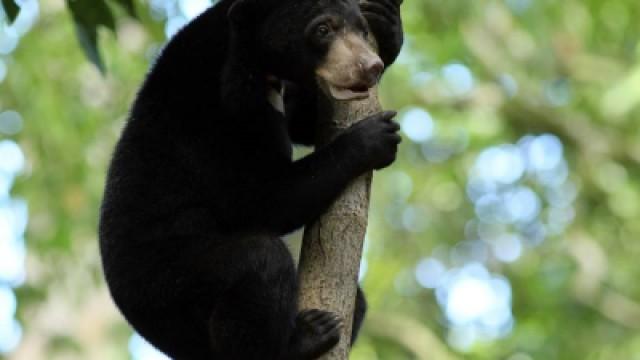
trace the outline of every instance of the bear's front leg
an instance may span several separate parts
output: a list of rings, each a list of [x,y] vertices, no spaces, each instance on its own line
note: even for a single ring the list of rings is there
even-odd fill
[[[260,231],[278,235],[286,234],[300,228],[314,220],[322,214],[344,189],[351,180],[368,171],[387,167],[395,160],[398,145],[402,139],[397,133],[400,127],[391,119],[397,114],[391,110],[373,115],[353,125],[331,142],[305,157],[287,165],[264,174],[260,174],[261,178],[253,181],[234,196],[234,206],[226,209],[219,220],[222,227],[228,226],[229,231],[240,229],[249,233]]]

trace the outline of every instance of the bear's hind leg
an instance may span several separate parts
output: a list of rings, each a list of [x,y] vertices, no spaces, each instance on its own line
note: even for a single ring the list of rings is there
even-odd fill
[[[246,276],[229,290],[221,300],[215,305],[209,320],[209,328],[210,344],[214,359],[278,359],[281,353],[286,349],[293,327],[295,312],[295,304],[284,294],[278,296],[277,292],[282,290],[282,284],[271,284],[270,288],[258,273]]]
[[[284,360],[309,360],[318,358],[336,345],[339,341],[342,324],[337,315],[330,312],[314,309],[301,311],[296,318],[296,322],[295,331],[290,343],[288,353],[281,358]]]
[[[278,359],[286,350],[294,329],[296,311],[297,277],[294,263],[290,253],[280,238],[257,235],[238,238],[229,241],[231,251],[219,250],[227,255],[226,263],[216,276],[226,276],[231,285],[222,296],[215,299],[209,319],[209,337],[214,359]]]
[[[352,330],[351,337],[351,346],[355,343],[365,317],[367,306],[366,300],[363,292],[360,286],[358,286],[357,291],[355,305],[353,320]]]
[[[339,338],[339,320],[332,314],[318,310],[310,310],[297,314],[297,273],[290,253],[280,238],[269,238],[265,236],[239,239],[234,244],[234,249],[243,248],[243,254],[235,253],[236,264],[242,264],[247,267],[238,270],[238,278],[228,290],[213,305],[209,322],[209,336],[213,359],[272,360],[296,360],[315,359],[335,345]]]

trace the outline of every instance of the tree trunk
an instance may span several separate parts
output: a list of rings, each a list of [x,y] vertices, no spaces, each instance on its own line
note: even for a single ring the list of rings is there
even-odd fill
[[[299,265],[300,286],[299,309],[310,309],[315,308],[330,311],[339,314],[344,324],[339,344],[331,351],[322,359],[343,360],[348,358],[359,269],[367,221],[370,189],[372,174],[368,173],[352,181],[326,213],[314,223],[305,227]],[[355,122],[381,110],[376,89],[372,89],[370,98],[358,101],[329,101],[322,99],[318,118],[326,122],[319,124],[317,145],[326,144],[342,130]]]

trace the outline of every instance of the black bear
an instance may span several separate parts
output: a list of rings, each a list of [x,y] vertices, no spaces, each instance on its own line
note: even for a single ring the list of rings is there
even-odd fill
[[[364,97],[378,80],[385,66],[393,63],[403,41],[398,7],[393,0],[372,0],[359,6],[354,0],[222,0],[182,29],[168,44],[144,81],[117,146],[108,174],[99,227],[100,248],[104,272],[113,299],[127,320],[144,338],[171,357],[181,359],[315,359],[338,343],[340,322],[333,314],[320,310],[299,311],[297,307],[297,277],[294,260],[280,237],[318,218],[349,182],[364,172],[389,166],[394,160],[400,138],[393,112],[383,112],[356,123],[327,145],[300,160],[292,161],[291,144],[312,144],[316,120],[316,99],[323,96],[346,100]],[[359,290],[354,320],[354,339],[364,316],[364,297]],[[370,29],[379,43],[379,58],[365,42]]]

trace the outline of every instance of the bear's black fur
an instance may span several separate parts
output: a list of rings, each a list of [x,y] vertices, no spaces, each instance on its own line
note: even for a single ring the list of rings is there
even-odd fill
[[[362,15],[356,3],[342,0],[222,0],[180,31],[164,49],[139,92],[117,147],[109,170],[100,219],[100,246],[105,276],[115,303],[136,331],[161,350],[176,359],[312,359],[329,350],[339,338],[339,321],[331,314],[317,309],[299,313],[296,304],[297,278],[292,257],[280,237],[312,221],[324,211],[350,180],[365,172],[392,164],[399,139],[393,111],[375,115],[354,125],[329,144],[299,161],[291,161],[291,142],[311,144],[314,136],[316,87],[313,72],[326,54],[327,46],[310,47],[306,26],[320,15],[331,14],[342,19],[349,28],[362,27]],[[382,59],[389,65],[397,56],[402,39],[397,6],[390,0],[374,0],[362,10],[380,45]],[[286,119],[267,100],[268,76],[282,80],[289,91],[286,97]],[[364,316],[364,296],[359,290],[354,325],[354,339]]]

